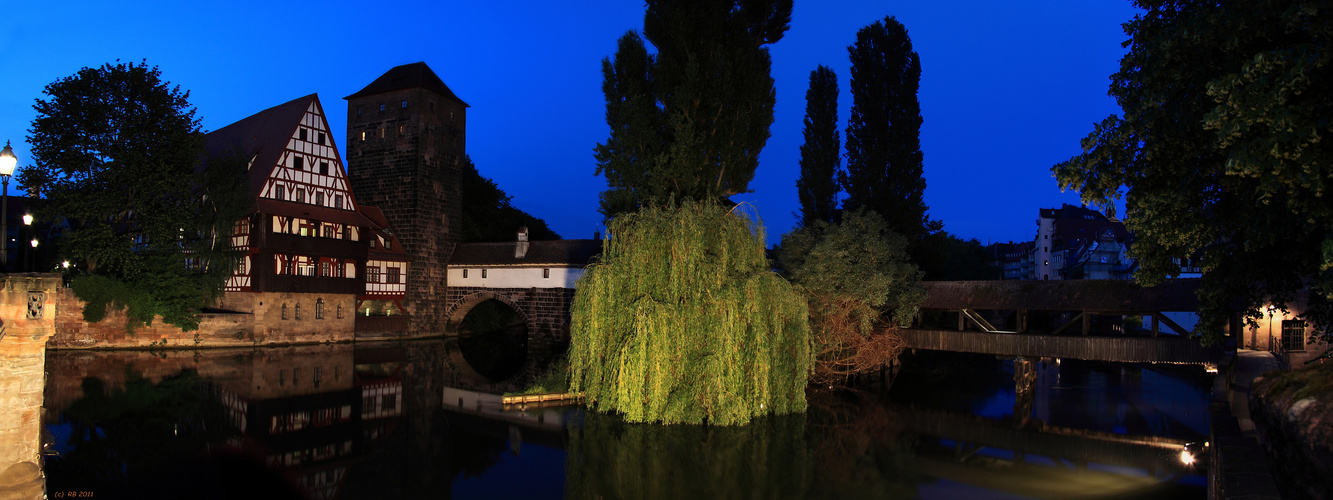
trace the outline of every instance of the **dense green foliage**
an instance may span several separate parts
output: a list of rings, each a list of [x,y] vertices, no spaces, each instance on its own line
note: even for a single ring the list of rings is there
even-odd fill
[[[928,221],[922,196],[925,189],[919,135],[922,119],[917,95],[921,72],[919,57],[913,48],[905,27],[892,16],[877,22],[858,31],[856,42],[848,48],[852,65],[850,88],[853,100],[847,133],[847,165],[840,181],[848,195],[843,208],[850,210],[862,208],[879,213],[889,224],[890,228],[914,241],[922,235],[939,229],[939,224]]]
[[[991,280],[1000,280],[1003,276],[1003,270],[995,265],[993,257],[977,239],[964,240],[946,231],[941,230],[924,236],[912,250],[912,260],[922,269],[924,281]]]
[[[806,407],[804,391],[810,367],[810,348],[805,297],[772,271],[765,256],[763,232],[745,215],[713,204],[688,202],[665,208],[650,205],[638,212],[620,215],[610,222],[601,260],[587,267],[572,306],[570,358],[571,390],[584,393],[591,408],[620,413],[630,422],[741,424],[760,414],[802,412]]]
[[[838,128],[837,107],[838,87],[836,74],[826,66],[820,65],[810,73],[810,81],[806,96],[806,114],[804,120],[804,142],[800,149],[801,155],[800,163],[801,171],[797,186],[801,207],[801,226],[810,226],[815,221],[834,222],[838,205],[837,195],[840,190],[837,179],[840,168],[841,146]]]
[[[1180,272],[1171,259],[1194,255],[1202,256],[1201,317],[1195,331],[1209,341],[1218,340],[1237,298],[1249,317],[1257,317],[1266,303],[1284,304],[1306,285],[1312,286],[1312,312],[1307,315],[1327,337],[1331,325],[1328,298],[1333,291],[1333,205],[1325,188],[1333,177],[1329,136],[1333,91],[1333,12],[1326,3],[1309,0],[1181,1],[1136,0],[1135,4],[1147,11],[1125,25],[1129,49],[1109,89],[1123,110],[1123,116],[1105,118],[1083,142],[1084,153],[1052,168],[1062,188],[1078,189],[1085,201],[1100,205],[1113,213],[1114,201],[1124,194],[1126,226],[1137,236],[1130,253],[1140,263],[1136,278],[1141,284],[1154,285]]]
[[[207,159],[207,168],[198,169],[203,153],[203,136],[187,100],[188,94],[160,79],[160,70],[145,64],[118,64],[86,69],[48,85],[34,106],[37,112],[28,137],[35,163],[18,174],[20,184],[31,193],[46,196],[37,216],[51,220],[63,218],[70,224],[61,247],[78,272],[97,279],[76,279],[75,293],[92,304],[85,311],[85,319],[101,318],[105,303],[128,306],[131,325],[151,322],[154,314],[187,331],[197,327],[197,311],[217,297],[237,258],[230,250],[230,236],[236,220],[249,213],[251,200],[244,184],[245,159],[227,156]]]
[[[832,224],[819,220],[784,236],[777,255],[787,275],[807,294],[813,347],[816,356],[813,379],[826,383],[838,380],[843,377],[880,368],[898,355],[904,344],[892,327],[910,323],[925,295],[918,283],[922,274],[908,259],[906,238],[888,229],[883,219],[874,212],[860,210],[845,213],[840,223]]]
[[[601,211],[608,216],[635,210],[648,203],[679,199],[719,201],[730,195],[747,192],[772,123],[775,94],[767,45],[778,42],[789,27],[792,0],[723,1],[709,0],[648,0],[642,39],[636,32],[629,32],[619,40],[616,58],[603,60],[606,121],[610,128],[610,138],[596,147],[597,173],[607,178],[608,190],[601,194]],[[657,50],[650,55],[645,39]]]
[[[549,228],[545,221],[513,206],[512,199],[491,180],[482,176],[469,156],[462,167],[460,183],[462,196],[462,229],[460,238],[462,242],[491,242],[515,240],[517,230],[521,227],[528,227],[530,241],[558,240],[560,236]]]

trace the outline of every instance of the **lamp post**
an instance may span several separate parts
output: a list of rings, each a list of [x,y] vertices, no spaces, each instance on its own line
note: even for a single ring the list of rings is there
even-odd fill
[[[0,152],[0,179],[3,183],[3,193],[0,197],[0,239],[3,239],[3,246],[0,246],[0,267],[8,268],[7,261],[8,246],[9,240],[7,230],[7,194],[8,182],[15,169],[17,162],[17,158],[13,152],[8,140],[5,147]]]

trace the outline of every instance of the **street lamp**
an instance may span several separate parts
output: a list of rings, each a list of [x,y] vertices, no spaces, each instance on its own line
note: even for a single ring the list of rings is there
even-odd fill
[[[5,147],[0,152],[0,179],[3,183],[3,193],[0,197],[0,239],[3,239],[3,245],[0,249],[0,267],[7,267],[8,234],[7,231],[7,194],[8,182],[15,169],[17,162],[17,158],[11,148],[8,140]]]
[[[32,235],[31,225],[34,218],[30,213],[26,213],[22,216],[22,220],[25,226],[25,232]],[[33,266],[32,265],[34,258],[33,251],[28,251],[26,262],[23,263],[25,272],[30,272]],[[32,248],[36,249],[39,243],[38,239],[34,236],[30,242]]]

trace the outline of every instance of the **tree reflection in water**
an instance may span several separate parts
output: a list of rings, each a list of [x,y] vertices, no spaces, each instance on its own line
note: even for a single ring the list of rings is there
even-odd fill
[[[69,426],[68,442],[53,444],[62,453],[45,458],[49,491],[92,491],[99,498],[301,498],[281,477],[268,472],[259,460],[234,454],[218,453],[217,444],[237,435],[227,423],[226,411],[208,386],[191,370],[163,379],[155,384],[133,371],[128,371],[123,388],[108,390],[102,378],[88,377],[82,381],[82,396],[60,412],[60,423]]]
[[[831,392],[811,392],[808,414],[765,416],[743,426],[627,424],[615,415],[586,413],[581,426],[571,426],[566,467],[566,498],[903,498],[915,496],[918,477],[911,465],[911,443],[904,441],[890,411],[871,394],[847,391]]]

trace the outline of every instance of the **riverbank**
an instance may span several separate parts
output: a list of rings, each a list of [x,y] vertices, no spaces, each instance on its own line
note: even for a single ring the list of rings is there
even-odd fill
[[[1269,468],[1267,455],[1260,446],[1255,434],[1255,426],[1250,414],[1250,394],[1254,381],[1264,373],[1277,369],[1277,362],[1270,352],[1244,349],[1226,353],[1220,363],[1210,405],[1209,499],[1233,499],[1274,500],[1282,498]]]
[[[1272,372],[1262,375],[1254,381],[1248,407],[1260,445],[1277,467],[1272,467],[1276,482],[1284,498],[1333,498],[1333,417],[1333,370],[1333,364],[1319,363],[1292,370]]]

